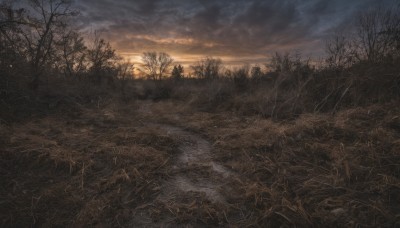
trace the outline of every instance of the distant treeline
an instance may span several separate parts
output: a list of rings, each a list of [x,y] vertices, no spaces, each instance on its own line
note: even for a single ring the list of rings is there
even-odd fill
[[[399,96],[400,36],[400,7],[373,9],[360,13],[354,25],[352,32],[336,34],[326,41],[326,57],[318,61],[303,58],[299,53],[277,53],[268,60],[264,66],[256,65],[248,65],[233,70],[223,67],[223,63],[219,58],[205,57],[194,64],[188,70],[177,64],[169,54],[161,52],[145,52],[142,56],[142,65],[136,66],[119,56],[108,42],[95,33],[91,39],[84,38],[83,33],[74,27],[72,19],[80,13],[73,8],[70,0],[48,0],[42,1],[26,0],[24,4],[0,3],[0,92],[2,97],[7,97],[11,93],[22,90],[37,91],[41,87],[49,87],[49,81],[60,78],[81,84],[102,85],[120,85],[124,88],[127,80],[134,77],[135,68],[154,81],[162,81],[167,78],[177,81],[188,76],[206,81],[223,79],[227,82],[233,82],[235,88],[245,92],[250,84],[259,84],[263,81],[270,81],[274,86],[270,91],[276,91],[271,105],[276,108],[277,104],[283,100],[294,102],[312,100],[313,110],[335,109],[348,98],[350,94],[365,95],[375,101],[387,100]],[[295,93],[292,97],[280,98],[280,91]],[[355,96],[349,102],[357,102]],[[294,113],[297,105],[292,106]]]

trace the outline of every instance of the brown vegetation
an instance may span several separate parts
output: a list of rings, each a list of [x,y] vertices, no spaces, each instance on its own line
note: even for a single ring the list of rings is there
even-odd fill
[[[229,225],[246,226],[315,225],[344,226],[371,225],[396,226],[399,218],[399,145],[400,128],[398,102],[343,110],[333,116],[329,114],[302,114],[296,119],[278,122],[253,116],[243,116],[224,111],[215,113],[196,111],[179,101],[153,103],[145,101],[125,105],[110,103],[88,109],[34,118],[9,126],[2,126],[1,189],[2,214],[1,219],[3,225],[29,225],[34,224],[38,226],[65,225],[81,226],[105,224],[114,226],[177,224],[205,225],[210,226]],[[165,202],[159,198],[163,191],[163,183],[170,181],[175,172],[174,163],[179,152],[178,145],[184,143],[183,138],[176,137],[151,124],[160,122],[173,126],[181,126],[199,134],[213,143],[212,158],[234,174],[225,179],[218,191],[226,198],[226,202],[213,202],[199,191],[182,192],[172,201]],[[199,179],[208,175],[208,167],[194,164],[188,167]]]
[[[191,67],[198,78],[185,78],[182,66],[176,65],[173,78],[163,78],[173,59],[166,55],[160,71],[148,71],[154,80],[132,80],[133,65],[118,58],[111,46],[98,36],[87,47],[79,35],[59,28],[70,28],[61,17],[74,15],[66,1],[60,1],[54,12],[39,4],[45,14],[60,13],[59,21],[48,21],[49,31],[39,20],[28,21],[23,10],[15,10],[6,5],[0,6],[15,13],[10,16],[0,12],[0,74],[0,177],[0,226],[110,226],[114,227],[149,226],[248,226],[265,227],[312,226],[393,227],[400,226],[400,68],[398,37],[398,11],[368,12],[360,18],[358,37],[336,37],[327,45],[328,57],[322,65],[297,55],[277,53],[271,60],[266,71],[257,66],[224,71],[221,60],[208,57]],[[179,157],[189,150],[202,151],[202,159],[179,163]],[[185,186],[170,187],[179,176],[191,179]],[[371,35],[370,27],[381,28],[380,33]],[[29,36],[32,26],[37,27],[38,34]],[[157,57],[157,53],[146,53],[145,56]],[[29,48],[28,58],[21,57]],[[370,40],[376,45],[367,46]]]

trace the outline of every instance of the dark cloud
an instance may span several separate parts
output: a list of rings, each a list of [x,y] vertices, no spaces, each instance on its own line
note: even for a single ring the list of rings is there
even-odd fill
[[[265,59],[268,54],[277,51],[299,50],[306,54],[322,55],[323,41],[334,29],[341,25],[349,24],[357,12],[382,4],[390,5],[396,0],[384,0],[380,1],[370,0],[338,0],[332,1],[320,0],[188,0],[86,0],[76,2],[77,7],[81,9],[82,13],[80,19],[83,27],[90,29],[102,29],[103,33],[121,53],[130,54],[136,54],[149,50],[162,50],[186,60],[191,56],[200,56],[211,55],[224,57],[233,62],[249,59],[254,61],[258,58]]]

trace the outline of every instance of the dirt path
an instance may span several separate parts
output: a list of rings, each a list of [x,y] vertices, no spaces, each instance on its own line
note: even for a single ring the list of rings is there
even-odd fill
[[[233,188],[229,184],[232,179],[238,177],[235,173],[217,162],[213,160],[212,147],[212,143],[202,136],[184,128],[169,124],[153,122],[147,118],[154,115],[153,108],[150,104],[141,104],[139,112],[144,117],[142,123],[144,127],[152,129],[159,134],[172,138],[178,143],[177,152],[170,160],[171,169],[167,173],[167,177],[161,184],[160,189],[160,193],[157,197],[151,204],[157,205],[160,203],[167,208],[174,208],[174,205],[187,205],[197,200],[204,201],[209,201],[208,203],[221,206],[225,208],[229,206],[227,194]],[[136,212],[131,224],[135,226],[156,227],[166,227],[178,225],[174,214],[164,214],[159,218],[156,221],[147,214],[145,209],[139,209]],[[180,119],[178,114],[168,117],[175,122]],[[198,223],[190,222],[190,226]]]
[[[171,158],[171,169],[167,174],[169,177],[162,182],[160,188],[160,193],[155,200],[148,205],[163,205],[167,208],[175,208],[174,205],[184,205],[198,200],[203,201],[210,201],[205,204],[214,204],[225,207],[229,205],[226,196],[226,192],[230,188],[228,183],[231,178],[237,175],[212,159],[212,144],[208,141],[199,135],[184,129],[174,126],[162,124],[147,123],[146,127],[154,129],[158,132],[174,139],[179,142],[176,155]],[[136,227],[184,227],[185,225],[177,222],[174,213],[170,214],[164,214],[156,220],[146,212],[146,209],[142,208],[137,210],[130,224]],[[193,224],[197,227],[203,227],[204,223],[191,222],[187,224],[190,228]]]
[[[180,143],[178,148],[179,152],[179,156],[174,160],[173,169],[174,167],[173,176],[161,186],[162,192],[159,199],[165,202],[176,200],[177,196],[175,195],[181,192],[190,192],[203,194],[212,202],[225,203],[225,196],[221,193],[221,189],[227,181],[227,179],[233,175],[234,173],[212,159],[212,148],[211,143],[199,135],[175,126],[164,124],[158,124],[150,123],[146,126],[159,129],[159,132],[163,132],[167,135],[173,138],[177,138]],[[143,115],[150,116],[154,114],[150,104],[142,104],[139,112]],[[178,120],[178,115],[173,117]]]
[[[232,172],[212,159],[212,147],[210,143],[199,135],[193,133],[174,126],[164,125],[153,125],[171,137],[178,138],[181,143],[178,148],[179,152],[180,152],[173,165],[174,171],[170,179],[166,181],[162,187],[162,193],[160,196],[160,200],[165,201],[173,201],[177,197],[176,194],[180,192],[190,192],[204,194],[206,198],[212,202],[225,203],[225,196],[220,191],[226,181],[225,179],[232,176]]]

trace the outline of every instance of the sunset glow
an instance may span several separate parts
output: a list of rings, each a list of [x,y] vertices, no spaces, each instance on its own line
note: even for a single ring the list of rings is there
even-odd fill
[[[133,1],[89,0],[75,3],[81,14],[79,20],[82,29],[99,31],[122,56],[136,63],[140,63],[140,55],[147,51],[167,52],[179,63],[188,66],[206,56],[212,56],[222,59],[226,65],[235,66],[246,64],[264,64],[274,52],[299,52],[305,56],[320,57],[324,55],[324,49],[326,38],[338,31],[352,31],[349,26],[359,11],[376,7],[383,2],[390,4],[392,0],[379,1],[367,0],[347,1],[343,0],[333,1],[318,0],[302,1],[285,1],[271,0],[267,1],[251,0],[221,0],[217,1],[197,0],[190,1],[184,0],[137,0]]]

